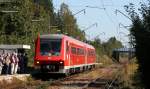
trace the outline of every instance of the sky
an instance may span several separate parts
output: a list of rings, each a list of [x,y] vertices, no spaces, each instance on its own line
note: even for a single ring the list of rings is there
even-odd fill
[[[128,36],[127,36],[129,33],[129,29],[122,26],[123,25],[126,26],[131,26],[131,20],[122,14],[118,12],[116,14],[116,10],[118,10],[128,16],[128,14],[125,10],[124,5],[129,5],[129,3],[133,3],[137,9],[140,5],[139,3],[142,2],[146,3],[146,0],[53,0],[53,4],[57,12],[60,7],[61,3],[63,2],[69,6],[69,8],[72,12],[74,14],[84,9],[85,9],[85,13],[83,12],[80,13],[75,15],[75,17],[77,20],[77,24],[78,24],[80,29],[83,30],[91,26],[93,26],[92,27],[86,30],[86,37],[91,40],[92,40],[96,37],[99,37],[102,41],[103,42],[107,41],[110,37],[114,37],[114,36],[123,43],[124,46],[127,47],[129,46],[128,42],[129,42]],[[95,8],[90,8],[90,7],[94,7]],[[93,25],[96,24],[98,25]],[[123,24],[121,25],[118,24]]]

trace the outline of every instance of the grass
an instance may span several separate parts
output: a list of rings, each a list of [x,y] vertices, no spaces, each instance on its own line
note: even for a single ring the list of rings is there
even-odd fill
[[[123,66],[121,70],[117,81],[118,85],[117,87],[119,87],[119,89],[141,89],[143,88],[138,88],[135,86],[136,82],[134,79],[134,78],[138,76],[136,76],[137,74],[138,65],[135,60],[134,58],[133,60],[135,61],[133,61],[129,63],[122,63]]]
[[[104,67],[108,66],[112,64],[113,64],[113,63],[112,59],[105,55],[104,55],[100,57],[98,62],[102,64],[99,66]],[[97,58],[97,60],[98,60],[98,59]]]

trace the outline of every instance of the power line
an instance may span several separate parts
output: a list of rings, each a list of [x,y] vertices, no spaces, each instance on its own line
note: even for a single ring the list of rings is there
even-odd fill
[[[108,18],[112,24],[114,24],[115,28],[117,26],[116,31],[119,37],[120,37],[118,25],[115,24],[115,23],[119,23],[118,19],[117,18],[113,18],[113,19],[112,18],[108,13],[106,8],[105,10],[104,10]],[[101,0],[101,3],[104,8],[105,8],[103,0]],[[113,1],[111,0],[112,1],[112,5],[114,5]],[[115,19],[115,21],[113,20],[114,19]],[[115,7],[114,6],[114,8],[115,8]]]
[[[86,6],[80,5],[69,5],[69,7],[77,8],[81,8],[82,6],[82,8],[90,5],[84,5]],[[105,4],[104,7],[120,7],[118,8],[123,7],[125,6],[123,5],[109,5]],[[58,7],[60,6],[55,4],[54,7]],[[98,7],[100,6],[95,6]]]
[[[99,24],[95,23],[93,24],[88,27],[82,30],[85,31],[86,31],[94,26],[98,27],[96,26]]]
[[[74,15],[76,15],[82,12],[85,14],[86,13],[85,9],[83,9],[73,14]]]
[[[102,9],[106,9],[105,8],[101,8],[97,6],[88,6],[90,5],[87,6],[85,7],[92,8]]]
[[[119,29],[121,29],[117,27],[116,30],[118,37],[119,35]],[[117,9],[114,7],[114,3],[113,0],[111,0],[112,4],[114,9]],[[117,20],[117,16],[116,18],[115,16],[117,23],[119,23],[118,18]]]
[[[116,25],[113,23],[115,23],[109,15],[106,9],[104,9],[105,12],[108,18],[112,23],[112,24]],[[103,0],[101,0],[102,7],[105,8]]]

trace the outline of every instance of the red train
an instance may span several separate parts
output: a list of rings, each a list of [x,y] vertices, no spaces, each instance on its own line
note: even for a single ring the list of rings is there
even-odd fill
[[[34,62],[35,66],[41,69],[41,71],[45,72],[58,73],[68,74],[71,73],[78,72],[90,69],[94,67],[95,65],[96,59],[95,52],[95,48],[92,46],[86,43],[80,41],[68,36],[60,34],[48,34],[46,35],[39,35],[37,38],[35,45],[35,53]]]

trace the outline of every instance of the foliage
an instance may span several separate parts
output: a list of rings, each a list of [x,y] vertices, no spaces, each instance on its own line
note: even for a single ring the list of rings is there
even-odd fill
[[[123,47],[122,43],[115,38],[116,37],[111,37],[107,42],[103,44],[104,48],[105,51],[108,56],[111,56],[112,54],[113,49],[116,48],[122,48]]]
[[[115,48],[119,48],[123,47],[121,42],[116,39],[115,37],[111,37],[107,42],[100,42],[102,41],[98,38],[95,38],[94,41],[88,41],[88,43],[89,43],[95,47],[97,56],[97,59],[101,59],[103,55],[107,55],[107,56],[111,57],[113,49]],[[96,60],[99,62],[100,62],[100,60]]]
[[[130,28],[131,34],[133,39],[132,40],[133,45],[136,49],[136,56],[138,61],[139,67],[139,72],[141,76],[141,80],[144,84],[145,85],[145,89],[149,89],[150,87],[149,83],[150,81],[150,73],[148,69],[149,68],[150,60],[149,62],[150,57],[149,53],[150,47],[150,41],[149,43],[150,39],[150,1],[149,4],[141,4],[141,7],[138,9],[140,13],[135,12],[135,9],[133,4],[131,4],[127,6],[125,6],[127,11],[129,14],[132,20],[132,25],[131,30]]]
[[[76,21],[76,20],[69,9],[67,5],[63,3],[61,6],[60,11],[56,12],[54,12],[54,10],[52,0],[13,0],[13,2],[9,2],[5,3],[6,2],[0,3],[0,35],[0,44],[28,44],[32,47],[28,54],[30,58],[33,58],[34,48],[34,40],[37,36],[38,33],[42,34],[55,33],[60,33],[64,34],[66,33],[71,36],[77,38],[78,35],[79,40],[85,40],[85,38],[82,32],[78,27]],[[4,11],[18,11],[16,12],[5,12],[1,12]],[[61,30],[61,32],[58,32],[58,30]]]
[[[66,34],[73,37],[78,39],[81,40],[85,40],[85,37],[81,30],[79,29],[75,18],[71,11],[69,10],[68,5],[67,5],[63,3],[62,2],[60,9],[60,10],[57,15],[57,19],[58,18],[56,25],[57,23],[59,27],[59,30],[61,30],[61,33]]]

